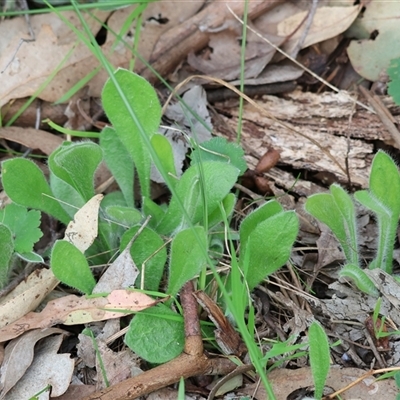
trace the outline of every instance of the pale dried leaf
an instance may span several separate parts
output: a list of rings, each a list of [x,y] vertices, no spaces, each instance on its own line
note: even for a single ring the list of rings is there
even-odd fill
[[[35,41],[23,43],[13,60],[13,57],[21,38],[26,31],[26,21],[23,16],[4,21],[0,27],[0,35],[3,39],[0,48],[0,71],[4,70],[0,95],[0,106],[15,98],[28,97],[35,92],[73,48],[74,50],[57,75],[57,83],[53,80],[52,85],[48,85],[40,94],[40,98],[52,102],[58,100],[79,79],[83,77],[96,66],[96,59],[86,45],[78,41],[75,34],[63,22],[62,23],[56,13],[31,16],[30,23],[36,37]],[[100,24],[106,20],[111,11],[92,10],[99,21],[86,14],[84,17],[94,35],[100,28]],[[79,19],[74,11],[62,13],[73,25],[81,29]],[[89,61],[85,69],[80,67]],[[3,40],[7,36],[11,36],[9,40]],[[5,68],[11,60],[12,64]]]
[[[112,291],[107,297],[89,298],[79,297],[74,295],[66,296],[49,302],[41,313],[31,312],[18,320],[0,329],[0,343],[16,337],[31,329],[51,327],[56,324],[72,325],[104,320],[121,317],[126,314],[114,310],[140,311],[153,306],[158,302],[146,295],[138,292],[123,290]]]
[[[126,348],[118,352],[112,351],[102,340],[98,340],[98,347],[100,356],[96,358],[96,370],[98,371],[97,382],[97,390],[106,388],[103,375],[102,375],[99,363],[99,357],[101,357],[109,384],[114,385],[133,376],[131,371],[139,369],[139,362],[138,357],[131,350]]]
[[[41,339],[56,333],[64,334],[67,332],[57,328],[50,328],[48,329],[31,331],[26,333],[17,339],[15,339],[8,344],[5,350],[4,360],[0,369],[0,398],[3,398],[7,392],[9,392],[22,377],[30,366],[34,358],[34,348],[37,342]]]
[[[305,48],[336,36],[342,33],[351,25],[358,15],[361,8],[360,4],[352,7],[319,7],[316,11],[311,26],[301,48]],[[307,17],[308,11],[303,11],[280,22],[277,27],[277,35],[284,37],[290,37],[283,47],[286,52],[290,53],[296,45],[303,33],[302,27],[296,31],[297,28],[303,24]]]
[[[49,338],[45,341],[40,342],[35,350],[35,357],[33,363],[22,378],[12,390],[5,396],[5,400],[14,400],[29,399],[48,385],[51,385],[51,391],[52,397],[58,397],[67,390],[70,383],[74,368],[74,361],[69,354],[57,354],[63,339],[62,334],[54,337]],[[49,399],[49,391],[41,395],[39,399]]]
[[[273,392],[278,399],[287,399],[290,394],[300,388],[314,387],[311,371],[311,368],[307,367],[297,369],[277,368],[269,373],[268,378],[272,385]],[[395,399],[398,392],[394,379],[388,379],[377,381],[371,376],[340,394],[342,400],[350,400],[361,399],[365,400],[386,399]],[[364,375],[366,371],[358,368],[344,368],[332,367],[329,372],[325,386],[338,390],[353,382],[358,378]],[[260,399],[267,399],[268,396],[263,385],[251,384],[240,390],[242,393]]]
[[[121,253],[113,263],[109,266],[92,291],[92,294],[110,292],[119,289],[125,289],[131,286],[133,286],[139,273],[139,271],[134,262],[131,255],[130,250],[132,243],[131,241],[130,243]]]
[[[83,253],[91,246],[98,234],[98,215],[100,203],[104,196],[102,194],[98,194],[91,199],[74,215],[74,219],[68,225],[66,229],[64,239],[73,244]]]
[[[35,309],[41,302],[59,283],[50,269],[41,269],[31,273],[26,280],[22,281],[15,289],[4,298],[2,300],[0,304],[0,328],[1,328],[17,320],[29,312]]]

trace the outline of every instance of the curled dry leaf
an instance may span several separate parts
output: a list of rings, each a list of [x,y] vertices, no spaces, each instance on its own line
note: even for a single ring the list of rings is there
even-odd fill
[[[14,322],[0,329],[0,342],[4,342],[19,336],[25,332],[37,328],[44,328],[53,326],[57,324],[73,325],[105,320],[113,318],[118,318],[124,315],[122,310],[131,311],[140,311],[153,306],[159,302],[142,293],[124,290],[115,290],[105,297],[91,298],[80,297],[73,295],[63,297],[49,302],[41,313],[31,312]]]
[[[35,346],[35,357],[30,367],[24,375],[5,397],[5,400],[31,399],[34,395],[50,385],[52,397],[57,397],[66,392],[70,383],[74,369],[74,361],[69,354],[57,354],[63,339],[63,334],[48,338]],[[41,394],[39,398],[41,400],[48,399],[50,396],[49,390]]]
[[[2,300],[0,304],[0,329],[8,325],[22,317],[30,311],[34,310],[47,295],[57,286],[59,282],[55,277],[51,270],[47,269],[41,269],[33,272]]]
[[[87,250],[94,241],[98,233],[98,215],[100,203],[104,196],[102,194],[98,194],[91,199],[74,215],[74,219],[68,225],[66,229],[64,239],[73,244],[83,253]]]
[[[67,332],[57,328],[50,328],[48,329],[31,331],[12,341],[7,346],[5,352],[4,360],[0,369],[0,399],[20,380],[32,363],[34,356],[34,347],[39,340],[45,337],[58,333],[65,333]]]

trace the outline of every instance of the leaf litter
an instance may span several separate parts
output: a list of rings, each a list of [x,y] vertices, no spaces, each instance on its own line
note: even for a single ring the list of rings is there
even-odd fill
[[[117,322],[121,317],[121,310],[133,311],[154,305],[154,299],[141,293],[122,290],[135,283],[137,271],[129,250],[125,249],[103,275],[104,286],[99,286],[98,291],[110,292],[109,296],[93,298],[71,295],[49,301],[41,312],[33,312],[45,296],[52,292],[58,282],[46,269],[35,271],[13,291],[1,300],[0,309],[1,322],[0,339],[4,342],[11,340],[6,349],[11,352],[19,339],[31,336],[29,347],[48,332],[57,333],[54,324],[73,324],[94,323],[110,318]],[[290,53],[299,43],[309,64],[324,59],[306,52],[313,47],[323,52],[323,41],[338,38],[348,29],[364,29],[364,33],[350,43],[348,54],[353,68],[361,75],[376,82],[391,56],[391,46],[381,44],[385,37],[393,31],[390,24],[382,24],[380,17],[388,13],[394,19],[397,11],[372,0],[366,7],[365,15],[352,24],[361,9],[350,2],[324,2],[318,7],[304,40],[301,27],[309,12],[290,2],[282,2],[272,11],[265,11],[251,22],[256,28]],[[369,168],[374,149],[372,140],[393,147],[393,140],[381,126],[381,122],[370,112],[354,108],[354,103],[338,95],[297,91],[282,97],[261,95],[260,106],[269,110],[275,117],[289,122],[297,129],[301,128],[335,158],[342,167],[349,160],[349,173],[353,185],[366,188]],[[277,128],[275,121],[262,116],[257,108],[246,106],[242,138],[246,149],[248,166],[254,170],[265,149],[275,147],[280,153],[279,166],[312,174],[314,180],[300,179],[304,189],[296,189],[294,176],[275,168],[265,173],[273,194],[282,196],[282,190],[291,190],[298,198],[324,188],[332,181],[347,182],[349,176],[325,155],[321,148]],[[337,265],[341,259],[334,241],[325,233],[326,241],[316,240],[319,235],[302,230],[299,239],[318,246],[319,259],[315,270],[305,271],[322,281],[329,299],[314,297],[299,290],[295,302],[281,293],[270,293],[273,310],[284,310],[290,316],[282,326],[284,335],[303,334],[314,317],[338,321],[350,320],[362,324],[376,304],[337,279]],[[23,19],[2,22],[0,32],[7,32],[9,38],[0,49],[0,70],[5,69],[8,78],[0,93],[0,102],[3,107],[12,99],[30,96],[57,66],[59,62],[75,44],[76,38],[52,15],[31,17],[33,27],[37,34],[36,42],[25,44],[6,69],[25,27]],[[236,82],[239,75],[240,28],[226,13],[222,24],[215,26],[200,19],[203,32],[207,32],[207,45],[185,53],[181,68],[169,71],[172,81],[179,82],[192,69]],[[38,388],[29,397],[51,383],[53,394],[66,392],[72,376],[71,358],[57,353],[62,339],[60,335],[41,340],[43,344],[31,360],[26,359],[29,368],[23,377],[3,370],[8,365],[18,365],[26,351],[12,351],[13,356],[3,361],[1,377],[23,378],[8,381],[9,398],[28,398],[24,388],[32,384],[31,376],[40,377]],[[144,15],[141,49],[147,60],[158,62],[154,54],[162,55],[168,35],[187,32],[187,21],[202,17],[199,11],[201,4],[182,6],[182,13],[176,13],[172,1],[150,4]],[[332,369],[326,385],[337,388],[355,380],[369,364],[350,342],[364,343],[364,334],[357,324],[350,328],[336,322],[325,327],[335,337],[347,338],[332,353],[337,364],[347,366],[341,358],[348,353],[358,368]],[[278,55],[254,35],[250,35],[246,56],[247,61],[246,80],[254,85],[290,79],[301,81],[302,69],[295,69],[295,75],[286,77]],[[83,45],[77,45],[71,58],[67,60],[58,76],[39,97],[45,101],[57,101],[78,79],[94,68],[93,58]],[[278,398],[285,398],[299,387],[312,386],[310,371],[300,364],[298,369],[276,369],[269,374]],[[399,326],[397,280],[380,272],[370,275],[383,294],[381,314],[390,317],[395,326]],[[127,379],[131,372],[114,367],[124,359],[132,368],[136,365],[129,351],[112,352],[99,333],[98,347],[112,383]],[[392,380],[376,382],[371,378],[365,378],[362,384],[350,389],[342,398],[370,398],[381,395],[396,396]],[[74,225],[66,233],[66,237],[83,235],[78,247],[84,252],[96,235],[99,195],[93,215],[85,213],[81,224],[77,213]],[[206,123],[220,134],[231,139],[238,123],[236,112],[228,101],[214,105],[220,116]],[[48,147],[47,133],[34,132],[36,143],[15,128],[0,128],[2,137],[48,154],[58,145],[58,141]],[[127,11],[122,10],[101,12],[97,17],[118,29]],[[169,112],[165,115],[175,123],[174,128],[197,129],[197,122]],[[89,84],[89,94],[98,98],[106,76],[100,72]],[[125,66],[131,54],[121,46],[113,55],[114,66]],[[270,280],[272,286],[279,284],[288,290],[292,290],[286,276],[280,272]],[[54,378],[48,370],[42,379],[43,366],[55,364],[64,369],[64,373]],[[186,142],[178,139],[175,151],[180,152],[179,171],[187,150]],[[26,68],[37,60],[47,60],[30,75]],[[392,340],[392,364],[398,361],[397,341]],[[251,395],[252,386],[247,384],[236,393]],[[102,49],[109,55],[112,44],[111,34]],[[104,388],[103,376],[98,372],[96,389]],[[304,256],[298,253],[294,257],[299,265],[306,265]],[[195,93],[194,99],[201,97],[201,107],[206,110],[204,94]],[[99,22],[89,21],[94,33],[99,30]],[[367,39],[373,29],[379,32],[376,40]],[[379,66],[364,57],[374,57],[382,62]],[[394,105],[384,98],[389,110],[395,113]],[[322,72],[333,69],[322,61]],[[316,222],[303,220],[303,226],[312,226]],[[303,309],[300,305],[305,299],[310,308]],[[377,58],[378,47],[387,52]],[[262,75],[269,70],[272,76],[265,80]],[[111,272],[116,268],[127,268],[126,272]],[[267,398],[265,393],[257,393],[258,398]],[[90,237],[83,237],[85,230],[90,232]],[[166,24],[158,22],[163,18],[169,20]],[[95,357],[96,371],[100,369]],[[76,18],[72,12],[68,17]]]

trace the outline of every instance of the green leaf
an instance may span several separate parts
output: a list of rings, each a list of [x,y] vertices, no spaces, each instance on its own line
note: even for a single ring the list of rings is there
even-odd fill
[[[226,218],[229,218],[233,211],[236,203],[236,198],[235,194],[231,193],[229,193],[222,201],[222,205]],[[224,218],[219,207],[217,207],[213,212],[209,214],[208,221],[209,228],[215,227],[215,226],[224,221]]]
[[[70,221],[73,218],[78,209],[80,209],[86,202],[82,195],[75,190],[74,188],[64,181],[56,176],[52,173],[50,173],[50,186],[53,193],[54,197],[58,199],[62,199],[62,202],[60,202],[61,207],[68,213]]]
[[[245,246],[241,248],[239,260],[240,265],[245,274],[250,291],[266,277],[277,270],[286,263],[290,256],[292,247],[298,233],[299,225],[297,216],[293,210],[276,214],[259,223],[251,232],[245,242]]]
[[[176,196],[172,196],[168,209],[163,219],[157,228],[157,231],[162,234],[168,234],[185,228],[190,225],[185,216],[181,208],[182,203],[193,224],[200,222],[204,216],[204,206],[206,205],[208,214],[212,213],[229,192],[235,183],[238,177],[239,170],[235,167],[231,165],[214,161],[210,161],[201,164],[192,166],[187,169],[175,186],[175,192]]]
[[[107,126],[102,130],[100,138],[100,145],[104,153],[104,158],[107,165],[118,184],[124,196],[127,206],[134,207],[134,165],[133,160],[114,129]]]
[[[53,194],[45,178],[43,173],[38,166],[29,160],[21,158],[16,158],[2,162],[2,178],[3,186],[7,194],[14,203],[31,208],[38,209],[51,215],[65,224],[69,223],[70,219],[57,200],[53,198]]]
[[[130,349],[140,357],[150,362],[159,364],[167,362],[176,357],[183,351],[184,345],[184,333],[182,317],[171,310],[163,304],[158,305],[137,314],[131,321],[128,331],[125,336],[125,342]]]
[[[8,283],[12,257],[14,252],[14,244],[11,231],[6,225],[0,224],[0,288],[2,288]]]
[[[129,207],[117,206],[110,206],[105,209],[105,212],[109,218],[118,223],[129,227],[138,223],[142,220],[143,216],[137,209]]]
[[[165,213],[165,209],[164,209],[149,198],[144,196],[143,201],[142,210],[145,216],[151,216],[151,218],[149,222],[149,226],[152,228],[156,228],[161,221],[164,217]]]
[[[242,222],[239,229],[240,237],[240,243],[243,250],[246,247],[248,238],[249,239],[251,232],[253,232],[259,223],[279,213],[283,212],[283,208],[280,203],[275,200],[270,200],[260,207],[248,214]]]
[[[194,276],[200,272],[207,262],[206,256],[207,252],[207,236],[203,226],[197,226],[195,227],[186,229],[177,233],[171,244],[169,274],[169,279],[167,293],[172,296],[176,295],[185,283],[194,278]]]
[[[371,192],[364,190],[359,190],[354,195],[356,200],[360,202],[361,204],[375,213],[378,223],[378,244],[376,256],[369,266],[370,269],[381,268],[388,272],[392,270],[392,257],[394,241],[395,240],[392,221],[393,219],[393,215],[390,209],[380,202]]]
[[[140,272],[136,282],[141,282],[143,272],[144,274],[144,289],[148,290],[157,291],[159,287],[163,274],[167,258],[167,252],[162,239],[158,234],[146,226],[132,244],[130,251],[132,258]],[[138,225],[131,228],[122,236],[121,241],[120,250],[123,251],[133,236],[134,236],[142,226]],[[142,269],[142,265],[145,261],[144,272]]]
[[[110,78],[106,83],[102,92],[102,104],[107,115],[121,141],[126,148],[134,163],[138,173],[142,195],[146,197],[150,197],[150,175],[151,157],[147,146],[142,137],[141,132],[142,128],[149,139],[157,132],[161,118],[161,107],[156,93],[152,86],[144,79],[138,75],[123,69],[118,69],[114,74],[119,85],[118,89]],[[121,95],[125,96],[125,100]]]
[[[338,240],[348,261],[357,264],[359,263],[357,241],[357,233],[354,205],[350,196],[338,185],[335,184],[330,187],[331,193],[321,193],[310,196],[306,201],[305,208],[307,212],[330,228]]]
[[[91,294],[92,291],[96,283],[85,257],[73,244],[65,240],[57,240],[54,245],[51,254],[50,265],[53,272],[57,279],[63,283],[80,291],[86,294]]]
[[[52,153],[49,158],[49,167],[51,172],[57,177],[65,182],[77,191],[82,197],[85,202],[94,196],[94,176],[95,172],[103,158],[103,154],[100,146],[92,142],[82,142],[74,143],[64,142],[61,146]]]
[[[0,221],[12,231],[14,238],[15,251],[19,253],[27,253],[33,251],[33,246],[43,235],[42,231],[39,229],[41,216],[39,211],[34,210],[28,211],[26,207],[15,204],[7,204],[3,210],[0,210]]]
[[[167,138],[163,135],[159,134],[156,134],[151,137],[151,143],[158,157],[165,172],[169,174],[173,177],[177,176],[175,165],[173,150],[171,145]],[[176,179],[170,179],[170,181],[175,187]]]
[[[23,260],[27,262],[36,263],[44,263],[44,261],[42,257],[38,254],[34,252],[28,252],[26,253],[16,253],[17,256]]]
[[[391,215],[388,228],[385,234],[386,236],[384,242],[385,247],[382,251],[383,255],[383,263],[380,267],[390,274],[392,270],[393,249],[400,212],[400,175],[397,167],[392,158],[381,150],[375,156],[373,160],[371,170],[369,182],[369,190],[373,197],[377,199],[388,210]],[[380,214],[377,214],[379,224]],[[384,240],[380,238],[380,243]],[[384,219],[386,217],[382,215]]]
[[[393,212],[393,216],[396,220],[396,224],[400,213],[400,175],[397,166],[391,157],[380,149],[375,156],[372,163],[369,184],[369,189],[376,198]]]
[[[375,286],[373,282],[368,276],[358,265],[350,264],[346,264],[339,272],[339,276],[349,278],[353,280],[358,289],[371,296],[378,297],[379,295],[379,291]]]
[[[229,142],[224,138],[220,137],[215,137],[205,142],[201,143],[201,145],[193,151],[190,157],[192,166],[200,162],[211,161],[216,161],[230,163],[240,170],[239,175],[242,175],[247,169],[247,165],[244,159],[244,152],[241,146],[235,143]]]
[[[388,93],[393,99],[398,106],[400,103],[400,58],[396,58],[396,59],[391,60],[390,65],[387,71],[388,74],[390,78],[390,82],[388,84]]]
[[[314,321],[309,328],[308,334],[309,338],[309,344],[310,364],[315,387],[314,396],[317,399],[321,399],[323,394],[325,384],[330,368],[330,354],[328,338],[324,330],[318,322]]]

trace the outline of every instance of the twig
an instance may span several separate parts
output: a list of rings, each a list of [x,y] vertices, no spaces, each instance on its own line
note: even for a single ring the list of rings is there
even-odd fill
[[[359,86],[359,90],[364,96],[373,108],[381,121],[385,126],[396,143],[399,148],[400,146],[400,134],[398,130],[393,122],[393,118],[392,116],[384,105],[380,100],[378,96],[374,95],[371,95],[371,92],[363,87],[364,86]]]

